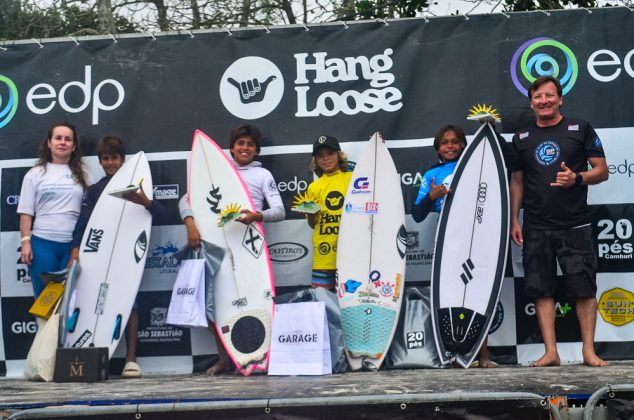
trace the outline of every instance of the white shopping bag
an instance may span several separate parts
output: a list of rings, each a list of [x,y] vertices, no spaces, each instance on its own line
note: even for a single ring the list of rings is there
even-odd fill
[[[302,302],[298,303],[280,304],[275,306],[275,314],[273,324],[268,375],[320,375],[332,373],[332,367],[329,334],[324,302]]]
[[[208,323],[205,310],[205,259],[189,259],[181,262],[178,274],[173,289],[167,316],[167,323],[183,327],[207,327]]]
[[[38,325],[38,330],[27,356],[24,372],[25,378],[32,381],[44,381],[49,382],[53,380],[54,374],[56,355],[59,339],[59,328],[60,320],[59,309],[61,300],[58,300],[53,310],[53,314],[46,320]]]

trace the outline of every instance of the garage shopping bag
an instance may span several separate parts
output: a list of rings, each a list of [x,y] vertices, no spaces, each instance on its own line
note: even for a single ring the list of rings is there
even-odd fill
[[[273,324],[268,375],[315,375],[332,374],[329,334],[324,302],[300,302],[302,303],[276,304]]]
[[[187,259],[181,261],[179,271],[173,287],[171,299],[167,315],[167,323],[183,327],[207,327],[208,323],[205,311],[205,259]]]
[[[205,306],[207,318],[213,322],[215,320],[214,307],[214,297],[213,278],[220,268],[222,262],[225,254],[225,249],[205,241],[201,239],[199,248],[195,249],[186,246],[173,255],[180,263],[184,260],[195,259],[201,259],[205,261]]]
[[[59,330],[60,320],[59,309],[61,301],[59,299],[53,310],[53,314],[43,323],[41,323],[27,356],[24,371],[25,378],[32,381],[44,381],[49,382],[53,380],[55,367],[56,354],[59,338]]]

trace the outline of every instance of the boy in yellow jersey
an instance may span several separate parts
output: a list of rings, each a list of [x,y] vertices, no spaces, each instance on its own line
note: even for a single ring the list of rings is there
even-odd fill
[[[310,184],[308,188],[308,195],[316,197],[321,204],[321,209],[317,214],[306,214],[308,224],[314,229],[313,238],[313,254],[312,287],[323,287],[330,290],[334,290],[336,281],[336,256],[339,227],[345,196],[351,177],[351,172],[347,172],[347,159],[335,137],[323,135],[319,137],[313,145],[311,168],[319,178]]]

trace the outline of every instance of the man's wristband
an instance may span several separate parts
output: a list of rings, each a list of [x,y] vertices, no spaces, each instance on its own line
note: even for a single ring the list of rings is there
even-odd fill
[[[581,173],[577,172],[576,174],[575,181],[575,185],[582,185],[583,181],[583,175],[582,177]]]
[[[21,238],[21,242],[24,242],[28,240],[29,241],[31,240],[31,236],[24,236]]]

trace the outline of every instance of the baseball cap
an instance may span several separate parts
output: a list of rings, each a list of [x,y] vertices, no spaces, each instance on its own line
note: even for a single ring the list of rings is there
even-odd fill
[[[322,135],[314,142],[312,155],[314,156],[319,148],[323,147],[327,147],[333,150],[337,151],[341,151],[341,148],[337,139],[332,136]]]

